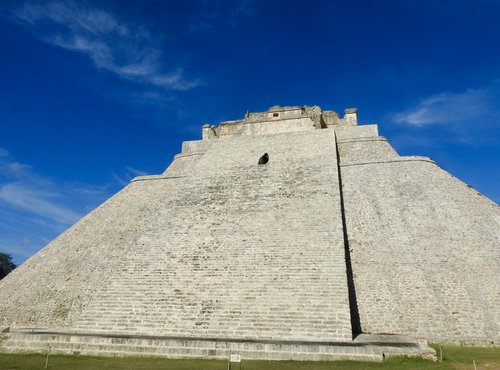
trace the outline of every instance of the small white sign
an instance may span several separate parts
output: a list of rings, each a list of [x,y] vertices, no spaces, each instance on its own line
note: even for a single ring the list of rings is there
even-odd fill
[[[229,363],[230,362],[240,363],[241,361],[241,355],[233,354],[231,354],[229,359]]]

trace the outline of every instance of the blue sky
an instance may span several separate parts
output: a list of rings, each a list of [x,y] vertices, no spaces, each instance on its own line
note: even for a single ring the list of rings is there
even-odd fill
[[[295,1],[166,1],[2,1],[0,8],[0,251],[10,253],[19,264],[138,175],[162,173],[185,140],[199,139],[202,124],[243,117],[245,111],[263,111],[273,105],[316,105],[342,113],[344,108],[357,106],[361,123],[378,123],[380,131],[402,155],[424,155],[498,203],[500,199],[499,181],[500,165],[500,1],[494,0]]]

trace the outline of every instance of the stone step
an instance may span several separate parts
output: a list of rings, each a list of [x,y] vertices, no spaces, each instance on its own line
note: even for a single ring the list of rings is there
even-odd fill
[[[404,338],[389,338],[382,336],[371,338],[367,336],[356,342],[326,342],[278,341],[220,340],[195,338],[140,336],[120,336],[109,334],[84,334],[52,332],[54,333],[12,332],[7,334],[6,339],[0,348],[1,352],[46,352],[49,345],[51,353],[112,356],[121,355],[164,356],[174,358],[193,358],[200,357],[226,359],[230,353],[241,355],[243,359],[298,360],[333,360],[348,359],[381,361],[385,357],[400,355],[419,356],[435,358],[435,352],[424,343]]]

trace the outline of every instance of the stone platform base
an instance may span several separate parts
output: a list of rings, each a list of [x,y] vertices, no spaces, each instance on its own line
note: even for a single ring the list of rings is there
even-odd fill
[[[388,335],[361,335],[351,342],[316,342],[239,340],[208,338],[195,338],[123,335],[28,330],[18,330],[3,333],[3,340],[0,340],[0,352],[19,353],[46,352],[49,346],[52,353],[76,355],[119,356],[163,356],[173,358],[200,358],[227,359],[231,353],[241,355],[243,359],[278,360],[359,360],[380,361],[391,356],[416,356],[435,359],[435,351],[424,341],[417,341],[408,337]]]

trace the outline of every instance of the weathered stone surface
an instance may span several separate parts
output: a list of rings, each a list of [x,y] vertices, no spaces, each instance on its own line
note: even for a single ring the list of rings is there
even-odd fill
[[[306,117],[310,122],[305,132],[276,134],[273,128],[262,135],[247,136],[243,134],[228,140],[212,140],[211,145],[185,144],[184,151],[162,176],[144,177],[132,183],[53,242],[2,282],[0,310],[3,320],[13,327],[64,328],[84,331],[168,335],[205,336],[227,338],[260,338],[309,340],[351,340],[351,330],[344,258],[344,245],[340,206],[334,130],[310,130],[312,122]],[[264,152],[270,153],[270,163],[259,167],[256,162]]]
[[[177,356],[222,356],[232,349],[241,349],[249,358],[308,359],[380,357],[388,343],[365,343],[362,336],[352,342],[353,330],[360,326],[365,334],[406,334],[443,341],[498,342],[499,298],[498,207],[422,157],[400,157],[378,132],[376,125],[357,126],[357,110],[349,109],[343,119],[331,111],[322,112],[318,107],[274,107],[265,113],[248,113],[245,119],[203,126],[203,140],[184,142],[181,151],[162,175],[141,176],[48,245],[0,282],[0,327],[11,327],[0,347],[3,351],[38,351],[50,342],[62,352],[80,351],[95,354],[135,353]],[[409,347],[403,353],[425,355],[428,351]],[[264,153],[269,153],[269,162],[263,166],[256,163]],[[365,348],[360,353],[352,349],[357,346]],[[355,281],[349,280],[351,267]]]
[[[498,343],[500,339],[500,287],[499,211],[497,205],[443,170],[430,160],[422,157],[399,157],[386,141],[375,137],[338,141],[345,210],[357,298],[362,330],[371,333],[409,333],[435,341],[482,343]]]
[[[241,355],[243,361],[251,359],[286,360],[359,360],[380,361],[391,356],[418,356],[436,360],[435,351],[424,344],[407,337],[380,335],[376,336],[362,335],[352,342],[337,343],[333,342],[256,341],[234,340],[220,341],[216,339],[134,336],[101,336],[94,334],[76,334],[57,332],[27,332],[19,331],[10,334],[7,343],[2,350],[6,352],[46,352],[49,346],[51,353],[86,355],[113,356],[133,355],[142,356],[166,356],[174,358],[188,358],[199,357],[219,359],[227,359],[232,352]]]

